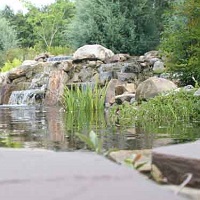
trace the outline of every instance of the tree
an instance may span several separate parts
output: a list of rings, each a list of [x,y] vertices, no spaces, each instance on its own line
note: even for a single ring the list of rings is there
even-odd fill
[[[77,12],[74,20],[70,27],[70,32],[67,32],[69,38],[75,48],[79,47],[85,44],[90,44],[99,43],[113,50],[118,51],[120,46],[123,51],[127,51],[128,44],[131,40],[134,41],[135,37],[135,29],[134,25],[130,27],[130,22],[124,16],[120,11],[120,6],[119,2],[117,2],[102,0],[97,1],[95,0],[86,0],[82,1],[77,1]],[[129,41],[126,39],[129,38]]]
[[[36,37],[33,32],[33,28],[31,24],[29,22],[28,24],[27,18],[28,14],[23,14],[22,12],[18,12],[15,14],[13,10],[8,6],[6,6],[4,10],[1,11],[1,16],[7,19],[8,22],[9,20],[9,24],[15,27],[15,31],[17,32],[17,37],[19,46],[23,48],[29,47],[33,47],[35,42]]]
[[[77,0],[76,9],[76,15],[70,27],[70,31],[66,32],[71,41],[73,46],[77,48],[85,44],[89,44],[98,43],[103,45],[111,49],[116,52],[121,52],[135,54],[140,54],[146,51],[151,50],[157,46],[159,42],[159,38],[161,29],[161,12],[158,12],[161,7],[161,4],[158,4],[156,0]],[[157,5],[160,6],[158,9]]]
[[[200,81],[200,21],[200,1],[192,0],[180,0],[172,3],[172,7],[171,12],[168,13],[166,17],[166,23],[161,45],[160,47],[164,54],[168,56],[167,66],[170,71],[178,73],[183,84],[194,84],[194,80]]]
[[[59,38],[61,39],[63,30],[65,26],[69,23],[74,14],[74,5],[71,1],[67,0],[57,0],[56,2],[48,6],[45,6],[41,8],[36,7],[30,3],[24,1],[29,11],[27,15],[27,22],[33,27],[33,31],[34,33],[37,37],[38,42],[41,41],[44,46],[48,48],[52,46],[53,45],[60,45]]]
[[[17,39],[17,34],[14,28],[15,27],[12,27],[6,19],[1,17],[0,20],[0,50],[2,51],[6,51],[11,48],[15,48],[16,47],[18,42]]]

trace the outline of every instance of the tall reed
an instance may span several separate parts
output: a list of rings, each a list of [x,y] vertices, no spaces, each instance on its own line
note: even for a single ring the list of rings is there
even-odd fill
[[[63,98],[63,100],[66,111],[79,111],[96,112],[104,109],[104,105],[106,92],[106,87],[101,88],[98,84],[90,85],[92,84],[88,84],[84,85],[71,85],[70,87],[66,87],[65,90]]]

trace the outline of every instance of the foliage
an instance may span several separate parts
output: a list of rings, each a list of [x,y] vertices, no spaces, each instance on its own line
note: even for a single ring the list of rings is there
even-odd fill
[[[157,96],[147,102],[142,102],[142,104],[138,106],[134,105],[130,106],[123,105],[119,107],[119,115],[115,115],[116,108],[112,108],[111,112],[111,116],[113,120],[118,121],[119,124],[122,125],[134,124],[142,126],[147,123],[157,123],[157,125],[162,124],[168,125],[180,121],[187,123],[189,123],[192,121],[198,121],[200,116],[200,108],[199,110],[200,103],[199,98],[193,95],[194,92],[187,92],[183,90],[177,92],[173,92],[167,95],[163,95]]]
[[[138,170],[144,166],[144,165],[148,163],[146,162],[137,162],[141,159],[142,155],[143,154],[132,154],[128,159],[127,157],[124,161],[124,164],[131,168],[137,169]]]
[[[18,43],[17,38],[16,32],[14,28],[15,27],[12,27],[6,19],[1,17],[0,20],[0,51],[4,51],[4,52],[11,48],[13,48],[17,46],[17,41]]]
[[[86,85],[78,86],[74,86],[76,87],[71,86],[70,88],[66,87],[65,90],[63,100],[63,102],[67,111],[78,111],[78,110],[90,112],[97,112],[104,109],[104,104],[106,92],[106,87],[102,88],[96,84],[91,86],[92,85],[87,84]]]
[[[27,1],[23,1],[29,11],[27,15],[27,22],[32,26],[33,30],[33,34],[37,36],[37,42],[42,41],[43,47],[50,47],[53,45],[63,45],[63,43],[62,34],[65,27],[70,21],[74,14],[74,3],[68,0],[57,0],[56,2],[51,4],[52,5],[41,7],[43,8],[38,8],[33,5],[29,2]]]
[[[200,67],[199,69],[200,63],[200,14],[199,10],[200,8],[200,1],[188,0],[187,1],[183,0],[184,1],[176,1],[172,3],[171,8],[169,12],[165,14],[165,29],[162,36],[162,40],[160,48],[162,50],[163,54],[167,55],[168,59],[167,66],[170,71],[178,73],[183,84],[194,84],[192,77],[194,77],[199,83],[200,79]]]
[[[177,92],[173,92],[167,95],[168,96],[162,95],[158,96],[141,105],[139,109],[138,117],[139,119],[143,119],[145,121],[156,121],[160,122],[181,121],[189,122],[194,120],[198,120],[198,118],[200,113],[198,108],[199,102],[198,98],[194,96],[193,97],[193,92],[189,92],[182,90],[184,91]]]
[[[89,44],[98,43],[112,49],[113,50],[118,51],[117,46],[121,46],[122,51],[127,51],[128,45],[129,42],[133,43],[135,38],[135,32],[134,30],[135,26],[131,27],[129,24],[128,20],[124,17],[123,13],[120,13],[120,7],[119,3],[113,3],[112,1],[100,0],[102,1],[90,0],[86,0],[82,1],[77,1],[77,11],[74,22],[70,25],[71,31],[67,32],[69,39],[72,43],[75,48],[79,47],[85,44]],[[127,40],[129,37],[129,41]]]
[[[48,47],[47,51],[54,55],[70,55],[74,52],[73,51],[71,48],[62,46],[50,46],[52,47]]]
[[[116,52],[121,52],[135,54],[139,54],[149,50],[155,48],[159,41],[159,36],[161,28],[161,17],[162,12],[168,4],[164,3],[162,4],[154,0],[134,0],[129,1],[115,0],[111,1],[105,0],[78,0],[76,6],[76,14],[74,19],[70,27],[70,31],[66,32],[67,36],[70,40],[75,48],[77,48],[85,44],[91,44],[98,43],[103,45],[111,49]]]
[[[64,94],[63,101],[66,111],[67,118],[66,125],[67,129],[73,133],[75,132],[77,137],[83,142],[92,150],[96,151],[97,153],[101,153],[102,149],[102,142],[98,138],[97,134],[92,131],[86,136],[82,131],[85,129],[89,129],[98,128],[98,126],[106,126],[103,122],[104,118],[104,104],[106,91],[106,87],[100,88],[97,84],[93,85],[86,84],[86,85],[71,87],[70,88],[66,87]],[[75,131],[75,126],[77,127]]]
[[[12,137],[8,136],[3,138],[1,136],[0,141],[0,145],[1,147],[16,148],[22,148],[23,147],[22,143],[18,141],[14,141]]]
[[[88,136],[86,136],[82,134],[76,133],[76,134],[80,140],[86,144],[89,148],[91,150],[95,151],[97,153],[102,153],[102,141],[98,138],[97,134],[93,131],[91,131]]]
[[[9,71],[14,68],[20,66],[22,64],[21,60],[19,60],[15,58],[10,62],[11,61],[7,61],[1,69],[1,72],[5,72]]]

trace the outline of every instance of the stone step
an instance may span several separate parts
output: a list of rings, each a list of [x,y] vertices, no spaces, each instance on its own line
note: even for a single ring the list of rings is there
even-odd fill
[[[7,200],[14,200],[18,199],[23,200],[56,200],[54,199],[63,200],[123,200],[121,199],[130,200],[180,200],[185,198],[176,196],[173,192],[162,188],[149,180],[134,170],[116,164],[94,153],[82,152],[57,152],[37,150],[26,150],[0,149],[0,199]]]

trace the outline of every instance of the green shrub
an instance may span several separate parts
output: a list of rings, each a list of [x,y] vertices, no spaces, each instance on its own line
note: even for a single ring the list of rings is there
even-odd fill
[[[167,57],[167,59],[165,63],[169,71],[178,73],[182,85],[193,84],[194,86],[193,76],[199,83],[200,81],[200,37],[200,11],[199,13],[200,5],[200,1],[186,0],[188,1],[172,1],[172,6],[170,12],[165,14],[166,21],[164,30],[162,34],[162,39],[160,49]]]
[[[116,120],[122,125],[129,125],[138,124],[152,123],[169,125],[169,124],[182,121],[182,122],[189,123],[193,121],[198,121],[200,118],[200,108],[199,110],[200,102],[199,98],[193,95],[194,91],[192,92],[187,92],[183,90],[177,92],[173,92],[167,95],[160,95],[155,97],[151,99],[147,102],[142,102],[141,105],[135,106],[137,105],[122,105],[117,108],[115,107],[112,108],[110,113],[111,115],[111,119]],[[119,115],[115,116],[116,109],[119,109]]]
[[[20,66],[22,64],[21,60],[20,60],[16,58],[15,58],[11,61],[13,62],[7,61],[3,67],[1,68],[1,72],[5,72],[9,71],[14,68]]]

